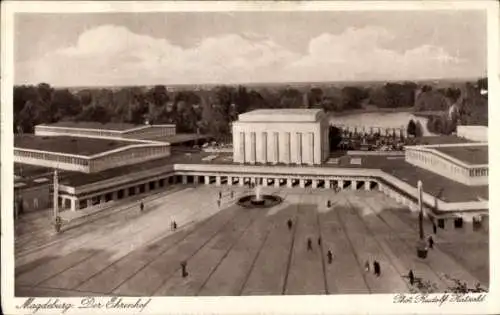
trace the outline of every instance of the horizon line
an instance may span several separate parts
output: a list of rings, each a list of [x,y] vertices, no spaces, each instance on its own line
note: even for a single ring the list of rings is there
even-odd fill
[[[247,85],[251,86],[262,85],[301,85],[324,84],[333,84],[356,83],[360,84],[365,83],[414,82],[437,81],[461,81],[476,80],[489,77],[486,75],[482,76],[480,75],[468,77],[447,77],[435,78],[403,79],[395,79],[353,80],[323,81],[277,81],[245,82],[212,83],[208,82],[204,83],[160,83],[138,84],[128,84],[122,85],[118,84],[114,85],[113,84],[91,85],[53,85],[47,82],[29,83],[14,83],[13,86],[35,86],[42,83],[48,84],[54,88],[109,88],[132,87],[145,87],[162,85],[167,87],[194,86],[243,86]]]

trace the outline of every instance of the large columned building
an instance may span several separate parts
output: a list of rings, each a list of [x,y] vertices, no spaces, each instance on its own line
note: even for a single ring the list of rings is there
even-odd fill
[[[322,110],[314,109],[261,109],[238,115],[240,119],[232,124],[233,139],[233,161],[239,163],[267,163],[302,164],[315,165],[320,164],[328,158],[329,152],[329,125],[326,115]]]

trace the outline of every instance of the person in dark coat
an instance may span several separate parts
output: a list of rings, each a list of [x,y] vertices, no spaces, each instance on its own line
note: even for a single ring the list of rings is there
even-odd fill
[[[333,260],[333,254],[331,250],[328,250],[327,255],[328,263],[331,264]]]
[[[308,250],[312,250],[312,242],[310,238],[308,238],[307,241],[307,248]]]
[[[432,249],[433,249],[434,241],[432,237],[433,236],[429,236],[428,240],[429,248]]]
[[[177,229],[177,223],[174,221],[173,220],[172,226],[174,231]]]
[[[223,198],[222,197],[222,192],[219,192],[219,199]]]
[[[415,280],[414,274],[412,270],[410,268],[410,270],[408,274],[409,280],[411,285],[413,285]]]
[[[289,230],[291,230],[293,224],[291,219],[288,219],[287,224]]]
[[[322,242],[321,237],[318,237],[318,246],[322,246],[321,245]]]
[[[182,261],[181,264],[182,271],[180,272],[182,272],[182,276],[183,278],[187,277],[188,274],[186,268],[187,270],[187,263],[186,261]]]
[[[378,277],[379,277],[381,273],[381,269],[380,264],[378,261],[374,261],[373,266],[374,270],[374,274]]]
[[[144,204],[142,201],[140,204],[140,211],[142,212],[144,209]]]

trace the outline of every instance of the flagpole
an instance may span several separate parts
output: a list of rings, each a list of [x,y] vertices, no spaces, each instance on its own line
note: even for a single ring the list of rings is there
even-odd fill
[[[58,180],[58,176],[57,169],[54,170],[53,181],[53,213],[55,221],[56,219],[59,215],[58,202],[58,185],[59,187]]]

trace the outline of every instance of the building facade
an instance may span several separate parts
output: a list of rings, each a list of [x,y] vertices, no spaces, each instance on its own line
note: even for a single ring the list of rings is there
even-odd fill
[[[487,144],[482,143],[470,143],[466,144],[452,144],[432,145],[410,146],[405,147],[405,158],[406,162],[425,169],[437,174],[469,186],[477,186],[488,185]],[[450,150],[457,150],[457,152],[466,152],[467,149],[477,150],[473,156],[477,159],[477,162],[469,161],[458,158],[446,152],[450,152]]]
[[[170,145],[166,143],[150,141],[138,141],[124,142],[125,144],[115,148],[108,146],[108,144],[117,143],[108,140],[100,139],[87,139],[83,138],[75,139],[71,137],[49,137],[50,139],[44,139],[36,138],[25,141],[21,138],[31,137],[27,135],[17,136],[14,141],[14,162],[19,163],[39,166],[56,169],[86,173],[96,173],[104,170],[121,166],[135,164],[151,160],[170,156]],[[72,144],[75,143],[81,146],[75,145],[75,150],[68,150],[68,146],[63,147],[57,146],[53,146],[54,140],[58,138]],[[91,146],[103,148],[90,152],[81,150],[84,146]],[[47,146],[45,150],[40,149],[39,142],[47,140]]]
[[[323,111],[315,109],[268,109],[264,110],[258,110],[239,115],[239,120],[232,125],[233,139],[233,161],[237,163],[248,163],[252,164],[259,163],[307,164],[309,165],[320,164],[328,158],[329,152],[329,126],[326,116]]]
[[[86,137],[119,138],[145,140],[176,135],[176,127],[174,124],[152,125],[114,124],[103,124],[83,122],[78,123],[76,122],[62,122],[48,125],[39,125],[35,126],[35,135],[40,136],[61,136]]]
[[[488,140],[488,127],[486,126],[471,126],[467,125],[469,126],[457,126],[457,136],[460,137],[473,141],[482,142],[487,142]]]

